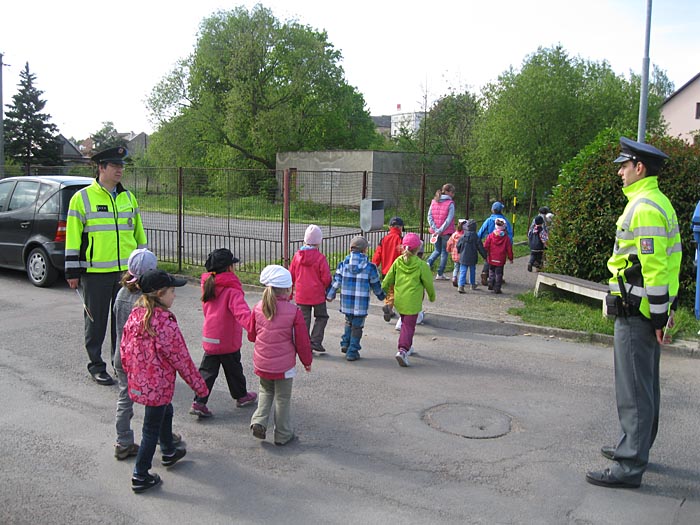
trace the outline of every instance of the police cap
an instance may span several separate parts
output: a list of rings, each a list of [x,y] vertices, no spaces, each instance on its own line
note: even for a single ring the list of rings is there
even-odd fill
[[[616,163],[623,163],[627,161],[641,162],[650,170],[658,171],[663,165],[665,160],[669,158],[668,155],[651,145],[644,143],[637,142],[625,137],[621,137],[620,142],[621,150],[619,156],[613,161]]]
[[[108,163],[124,165],[124,159],[128,154],[127,148],[121,146],[107,149],[92,156],[91,160],[97,164]]]

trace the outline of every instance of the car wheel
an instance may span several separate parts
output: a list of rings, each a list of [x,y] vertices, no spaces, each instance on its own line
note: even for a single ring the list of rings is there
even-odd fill
[[[58,272],[51,263],[45,251],[38,247],[33,249],[30,253],[26,263],[26,268],[29,279],[35,286],[42,287],[47,287],[52,285],[56,280],[58,276]]]

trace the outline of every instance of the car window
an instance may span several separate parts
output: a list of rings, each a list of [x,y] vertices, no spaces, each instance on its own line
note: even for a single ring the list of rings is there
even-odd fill
[[[39,184],[34,181],[18,181],[9,203],[8,211],[10,211],[26,207],[32,205],[35,201],[39,188]]]
[[[6,205],[9,194],[14,186],[15,181],[2,181],[0,184],[0,212],[7,211]]]
[[[58,191],[54,191],[53,195],[49,196],[39,209],[38,213],[43,214],[57,214],[59,210],[60,195]],[[56,189],[55,186],[42,183],[39,197],[39,201],[45,198],[47,194]]]
[[[61,217],[63,218],[67,217],[68,209],[71,199],[75,193],[87,186],[74,185],[68,186],[62,188],[60,192],[60,199]]]

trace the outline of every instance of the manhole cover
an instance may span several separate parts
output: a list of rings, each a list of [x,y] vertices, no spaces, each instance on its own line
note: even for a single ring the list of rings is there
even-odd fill
[[[487,439],[500,437],[509,433],[511,429],[512,418],[507,414],[498,410],[486,407],[460,404],[441,404],[427,410],[424,414],[423,419],[430,427],[440,431],[470,439]]]

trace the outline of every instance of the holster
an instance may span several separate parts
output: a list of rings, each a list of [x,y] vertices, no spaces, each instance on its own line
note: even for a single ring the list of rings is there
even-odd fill
[[[626,316],[625,310],[622,299],[619,295],[615,295],[610,293],[605,296],[606,314],[609,317]]]

